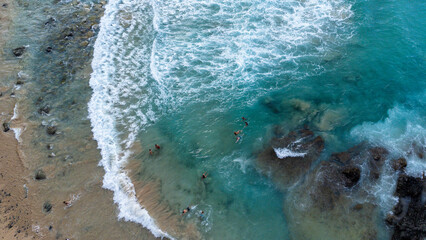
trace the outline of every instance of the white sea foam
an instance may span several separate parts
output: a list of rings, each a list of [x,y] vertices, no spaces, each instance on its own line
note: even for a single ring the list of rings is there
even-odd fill
[[[421,176],[426,169],[426,162],[415,154],[416,147],[426,149],[426,121],[422,115],[417,111],[413,110],[409,110],[401,106],[396,106],[388,111],[388,117],[382,121],[376,122],[366,122],[352,129],[351,135],[361,141],[365,140],[373,144],[384,147],[390,151],[390,156],[387,161],[378,183],[372,187],[371,192],[385,211],[389,211],[395,204],[397,199],[393,195],[395,187],[397,176],[392,169],[390,160],[402,157],[406,157],[408,164],[406,170],[408,174],[416,176]]]
[[[274,150],[278,158],[282,159],[288,157],[303,157],[307,154],[305,153],[303,153],[295,152],[287,148],[274,148]]]
[[[135,138],[137,129],[146,119],[143,114],[139,112],[139,118],[130,119],[129,136],[120,142],[120,134],[116,128],[124,121],[120,116],[127,116],[121,110],[132,102],[126,102],[135,90],[138,94],[136,87],[145,85],[142,78],[139,83],[132,82],[130,78],[120,77],[122,73],[127,73],[129,77],[135,68],[142,68],[141,72],[147,70],[147,66],[142,66],[144,54],[148,51],[141,49],[136,49],[130,53],[123,51],[123,40],[127,40],[136,29],[145,27],[134,23],[133,19],[128,27],[120,24],[121,13],[132,10],[132,18],[142,18],[136,15],[139,10],[141,15],[145,12],[141,8],[145,7],[146,3],[134,3],[130,1],[110,1],[106,6],[104,15],[100,23],[100,31],[95,44],[92,66],[93,70],[90,81],[90,85],[94,91],[89,104],[89,116],[91,120],[93,134],[101,151],[102,159],[99,164],[105,168],[105,174],[102,186],[114,192],[114,202],[118,204],[119,212],[118,218],[133,221],[141,224],[152,232],[155,237],[172,237],[160,229],[144,207],[138,203],[132,182],[123,169],[131,153],[129,149]],[[124,63],[128,65],[134,64],[134,68],[125,68],[121,65]],[[127,111],[134,111],[138,107],[130,106]],[[142,64],[132,61],[134,60],[142,60]],[[136,103],[140,106],[144,99]],[[116,62],[120,58],[122,62]]]
[[[15,137],[18,142],[21,143],[22,141],[20,137],[22,130],[21,128],[11,128],[14,132]]]
[[[14,120],[18,118],[18,104],[16,103],[14,107],[14,113],[11,119],[12,120]]]

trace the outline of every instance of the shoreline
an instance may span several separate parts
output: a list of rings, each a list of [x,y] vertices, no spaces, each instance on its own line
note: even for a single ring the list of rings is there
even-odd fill
[[[9,132],[0,132],[2,156],[8,160],[1,162],[0,180],[1,194],[0,213],[1,239],[97,239],[118,238],[128,239],[139,237],[146,239],[155,239],[150,232],[138,224],[117,219],[117,206],[113,200],[113,192],[102,188],[102,182],[105,171],[97,164],[101,158],[91,130],[87,109],[88,98],[93,90],[88,86],[90,77],[93,46],[97,33],[99,20],[103,13],[103,4],[86,5],[73,2],[48,6],[43,10],[53,17],[44,17],[46,22],[36,22],[42,29],[48,26],[46,39],[26,45],[25,53],[17,58],[11,54],[12,40],[0,42],[4,52],[2,62],[8,61],[14,63],[16,68],[5,67],[6,71],[2,71],[2,75],[8,75],[11,81],[16,81],[16,76],[22,74],[23,84],[16,88],[12,82],[1,87],[2,96],[1,117],[2,122],[11,122]],[[69,110],[55,109],[55,104],[67,100],[61,99],[62,95],[53,93],[59,89],[48,81],[56,81],[57,73],[70,76],[74,81],[61,80],[60,85],[67,86],[67,94],[72,93],[78,97],[72,102]],[[16,19],[10,19],[10,26],[18,28],[20,24],[19,14],[27,15],[29,24],[33,23],[30,14],[25,11],[32,11],[31,2],[23,4],[16,2]],[[40,50],[47,49],[44,54],[56,55],[54,59],[43,66],[56,75],[38,77],[35,71],[38,67],[37,59],[44,60],[44,56],[40,54]],[[16,32],[2,35],[13,39],[25,36],[24,31],[10,28]],[[78,120],[70,121],[63,115],[71,111],[79,116]],[[55,132],[50,135],[47,131],[46,121],[50,125],[55,124]],[[13,128],[21,128],[19,144],[15,137]],[[56,7],[74,17],[61,16]],[[38,91],[48,93],[40,97],[30,94]],[[60,65],[69,61],[76,64],[65,68]],[[86,49],[83,56],[78,56],[79,49]],[[45,177],[35,177],[41,171]],[[67,206],[62,201],[70,201],[71,205]],[[8,2],[8,11],[13,6]],[[14,97],[6,96],[14,92]],[[80,26],[76,19],[82,21]],[[10,186],[10,182],[17,183]],[[14,115],[17,109],[18,116]]]

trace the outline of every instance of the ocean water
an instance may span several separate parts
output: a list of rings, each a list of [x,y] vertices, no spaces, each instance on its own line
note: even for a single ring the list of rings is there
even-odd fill
[[[203,239],[289,239],[295,235],[283,210],[285,199],[292,189],[284,190],[256,167],[256,156],[268,143],[277,127],[285,133],[307,124],[317,134],[325,139],[325,150],[318,161],[326,160],[332,152],[342,151],[362,141],[389,148],[391,157],[407,157],[409,174],[419,175],[426,170],[426,161],[409,152],[426,147],[426,88],[425,44],[426,4],[423,0],[410,2],[369,0],[237,1],[222,0],[214,1],[177,1],[111,0],[107,5],[94,51],[93,70],[90,82],[93,92],[89,108],[93,132],[103,156],[100,164],[105,168],[104,187],[114,191],[114,200],[118,205],[120,218],[142,224],[156,236],[183,238],[169,233],[137,200],[135,188],[125,168],[128,161],[135,161],[141,164],[136,170],[139,181],[159,183],[160,201],[185,224],[193,224]],[[396,200],[392,197],[396,176],[389,168],[389,159],[379,181],[370,192],[372,203],[379,205],[378,215],[382,216],[391,209]],[[379,238],[388,239],[388,229],[381,223],[377,223]],[[242,137],[237,143],[233,131],[242,130]],[[190,213],[180,217],[180,211],[191,205]],[[280,156],[296,153],[278,149]],[[201,174],[208,172],[208,176],[203,182]],[[200,210],[205,212],[203,219],[198,216]],[[160,144],[161,150],[155,150],[154,144]],[[248,126],[243,123],[242,117],[247,118]],[[147,149],[153,149],[154,155],[150,155]],[[137,152],[134,146],[142,146]]]

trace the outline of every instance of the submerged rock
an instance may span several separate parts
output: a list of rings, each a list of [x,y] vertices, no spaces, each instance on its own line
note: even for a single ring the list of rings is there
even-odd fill
[[[265,149],[258,157],[258,165],[266,172],[271,171],[273,179],[274,179],[284,186],[288,186],[298,181],[302,175],[304,175],[310,168],[313,162],[318,158],[324,147],[324,140],[319,136],[315,136],[313,132],[307,129],[301,129],[303,130],[293,131],[284,137],[280,138],[275,138],[271,140],[270,146]]]
[[[423,188],[423,181],[421,178],[417,178],[403,174],[401,175],[400,175],[397,181],[396,191],[395,194],[400,197],[410,197],[415,198],[419,196],[422,192]]]
[[[359,180],[361,176],[361,172],[360,168],[353,166],[346,166],[342,171],[342,173],[345,177],[345,186],[347,187],[351,187],[355,185]]]
[[[18,57],[22,56],[25,51],[26,48],[23,46],[21,47],[19,47],[12,50],[13,54],[17,57]]]

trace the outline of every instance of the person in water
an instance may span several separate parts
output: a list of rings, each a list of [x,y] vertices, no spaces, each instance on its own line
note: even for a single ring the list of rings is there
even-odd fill
[[[187,208],[182,211],[182,215],[183,215],[190,211],[191,210],[189,206]]]
[[[63,201],[63,202],[66,206],[70,206],[71,204],[71,202],[69,201]]]
[[[153,155],[152,149],[149,149],[149,154],[152,155]]]
[[[241,136],[237,136],[236,142],[234,143],[237,143],[241,138]]]
[[[237,130],[239,131],[234,132],[234,135],[238,135],[239,134],[243,131],[241,130]]]
[[[161,147],[157,144],[155,144],[155,148],[159,150],[160,148]]]
[[[207,173],[205,171],[202,175],[202,179],[205,179],[207,177]]]
[[[244,117],[242,117],[242,120],[244,121],[248,120]]]
[[[247,127],[248,126],[248,122],[245,121],[245,126]]]
[[[204,220],[205,216],[204,215],[204,211],[201,211],[200,215],[199,213],[200,220]]]

